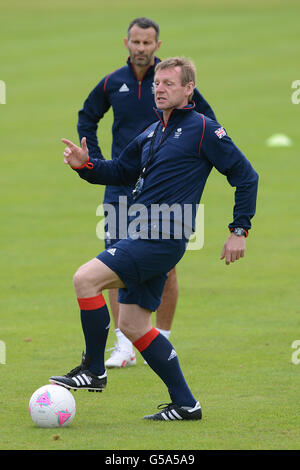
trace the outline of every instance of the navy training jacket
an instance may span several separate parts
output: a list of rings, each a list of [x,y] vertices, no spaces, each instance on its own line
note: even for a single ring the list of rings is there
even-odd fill
[[[154,71],[156,64],[161,61],[156,56],[154,66],[150,66],[141,81],[137,79],[134,69],[128,57],[127,65],[104,77],[90,93],[78,115],[77,128],[80,140],[86,136],[90,156],[94,158],[104,158],[99,145],[97,136],[98,124],[108,110],[112,107],[114,117],[112,129],[112,144],[111,155],[113,159],[118,158],[127,145],[150,125],[158,119],[154,111],[155,104],[154,97]],[[105,203],[118,202],[120,195],[126,195],[130,198],[133,188],[127,184],[120,187],[107,186],[105,193]],[[211,118],[216,119],[214,112],[199,91],[195,88],[193,99],[195,103],[195,110]]]
[[[186,107],[173,110],[166,126],[164,125],[161,111],[156,111],[159,117],[159,121],[153,124],[129,144],[121,154],[119,158],[107,161],[95,158],[90,158],[88,167],[76,170],[80,177],[94,184],[107,184],[122,185],[126,183],[135,184],[141,172],[149,157],[149,150],[154,131],[157,125],[158,129],[154,144],[154,153],[146,172],[142,189],[135,202],[146,206],[150,216],[151,205],[164,203],[169,205],[180,204],[183,208],[185,204],[193,206],[193,218],[191,230],[194,229],[196,211],[202,195],[206,181],[213,167],[226,176],[231,186],[236,187],[235,194],[235,203],[233,213],[233,220],[228,227],[243,227],[248,231],[251,227],[251,218],[255,215],[258,180],[258,175],[249,162],[227,134],[225,129],[217,122],[195,111],[193,104]]]

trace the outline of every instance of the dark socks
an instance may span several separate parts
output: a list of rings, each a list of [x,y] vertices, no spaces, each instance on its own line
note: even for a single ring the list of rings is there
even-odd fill
[[[168,389],[172,402],[180,406],[185,406],[194,407],[196,402],[186,382],[181,370],[176,352],[171,343],[161,334],[154,328],[135,342],[134,345],[139,351],[148,364],[154,371],[164,382]]]
[[[110,316],[103,295],[99,294],[98,296],[87,298],[78,298],[78,303],[81,310],[81,320],[86,346],[86,354],[90,361],[89,368],[90,372],[98,376],[103,375],[105,371],[104,358],[105,349],[110,325]]]

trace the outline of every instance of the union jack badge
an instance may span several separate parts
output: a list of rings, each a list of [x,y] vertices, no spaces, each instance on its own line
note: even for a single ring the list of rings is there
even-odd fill
[[[218,128],[215,132],[215,133],[219,139],[220,139],[226,135],[227,135],[225,129],[222,127]]]

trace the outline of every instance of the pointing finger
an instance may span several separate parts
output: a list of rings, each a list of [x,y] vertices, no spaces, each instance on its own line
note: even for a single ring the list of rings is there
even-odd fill
[[[63,143],[65,143],[69,148],[73,148],[77,147],[74,143],[67,139],[61,139]]]

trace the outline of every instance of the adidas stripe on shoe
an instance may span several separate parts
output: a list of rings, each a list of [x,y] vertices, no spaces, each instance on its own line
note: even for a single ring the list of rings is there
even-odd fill
[[[90,362],[88,357],[83,353],[82,356],[82,360],[81,364],[73,369],[68,373],[64,375],[60,376],[51,376],[49,380],[53,383],[63,386],[66,388],[71,389],[75,391],[79,389],[86,389],[90,391],[95,391],[100,392],[106,387],[107,381],[107,375],[106,371],[102,376],[98,376],[91,373],[88,369]]]
[[[144,419],[151,420],[169,421],[182,420],[202,420],[202,410],[199,402],[197,402],[195,407],[191,408],[185,407],[181,407],[173,403],[167,404],[163,404],[158,406],[159,412],[151,415],[144,416],[143,420]]]
[[[91,392],[95,391],[100,393],[106,387],[107,381],[107,375],[106,371],[102,376],[97,376],[93,374],[87,370],[85,370],[71,377],[66,375],[62,376],[54,376],[50,377],[50,382],[63,386],[68,389],[71,389],[75,391],[81,389],[86,389]]]

